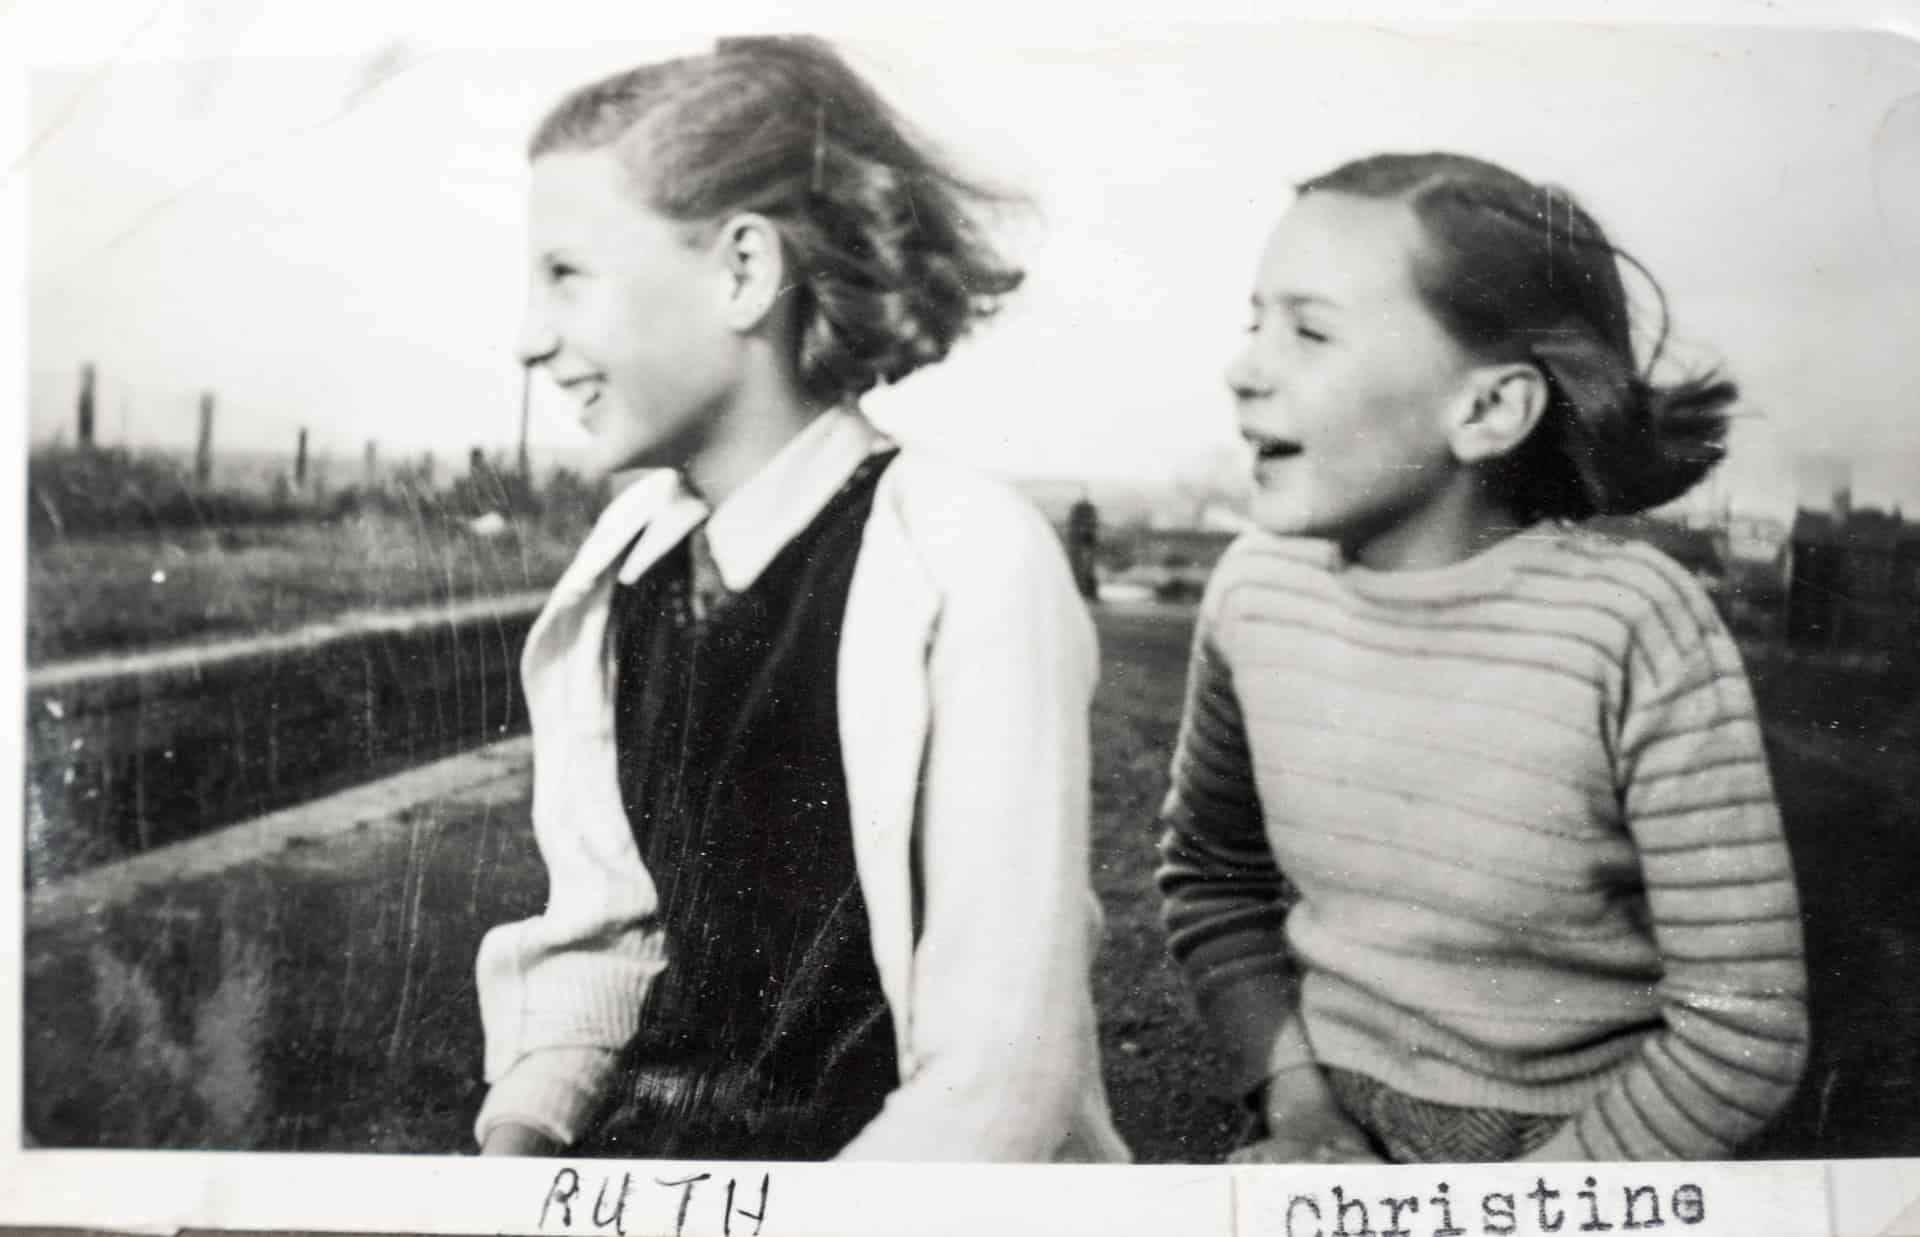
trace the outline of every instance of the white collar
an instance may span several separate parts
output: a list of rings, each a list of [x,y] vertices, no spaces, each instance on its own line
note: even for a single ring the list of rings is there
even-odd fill
[[[870,453],[888,441],[859,411],[835,408],[817,415],[738,489],[708,515],[708,505],[677,476],[674,492],[658,509],[620,569],[619,580],[630,584],[705,518],[709,545],[724,584],[735,592],[749,587],[783,546],[807,526]]]

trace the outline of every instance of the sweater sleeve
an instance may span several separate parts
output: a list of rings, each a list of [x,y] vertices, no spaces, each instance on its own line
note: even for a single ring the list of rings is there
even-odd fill
[[[1045,1161],[1058,1154],[1073,1128],[1080,1097],[1100,1077],[1090,975],[1098,935],[1096,906],[1089,884],[1089,708],[1099,661],[1093,626],[1073,586],[1057,538],[1036,511],[1003,492],[969,485],[931,492],[955,497],[955,505],[934,512],[914,505],[917,549],[937,578],[942,603],[926,666],[930,724],[918,799],[925,915],[913,957],[908,1016],[910,1049],[902,1083],[840,1157],[849,1160]]]
[[[504,1124],[525,1125],[564,1147],[577,1139],[600,1102],[619,1050],[634,1031],[646,992],[665,964],[662,934],[638,924],[622,925],[619,916],[564,917],[550,909],[540,917],[494,928],[484,939],[476,970],[486,1046],[486,1080],[491,1086],[473,1125],[476,1141],[484,1144],[491,1129]]]
[[[1287,952],[1283,927],[1292,898],[1268,844],[1243,719],[1229,666],[1217,643],[1221,607],[1232,571],[1230,555],[1211,580],[1193,639],[1184,706],[1168,792],[1162,810],[1161,865],[1156,875],[1170,954],[1188,980],[1203,1021],[1215,1032],[1229,1056],[1234,1095],[1246,1096],[1273,1074],[1312,1058],[1298,1015],[1298,977]]]
[[[522,671],[529,701],[547,701],[535,712],[532,823],[549,882],[547,908],[537,917],[492,928],[483,939],[474,972],[485,1041],[484,1073],[490,1089],[474,1123],[475,1138],[484,1144],[489,1130],[506,1123],[528,1126],[563,1146],[577,1139],[602,1096],[618,1052],[632,1036],[652,981],[666,966],[664,937],[655,920],[657,898],[620,805],[609,694],[605,631],[609,608],[602,599],[571,605],[530,635]]]
[[[1664,965],[1660,991],[1664,1025],[1618,1075],[1533,1158],[1540,1159],[1722,1158],[1766,1124],[1790,1099],[1804,1067],[1809,1035],[1800,908],[1752,695],[1735,646],[1704,595],[1688,580],[1657,637],[1650,626],[1630,654],[1627,699],[1618,726],[1617,768],[1624,815],[1640,857],[1652,932]]]

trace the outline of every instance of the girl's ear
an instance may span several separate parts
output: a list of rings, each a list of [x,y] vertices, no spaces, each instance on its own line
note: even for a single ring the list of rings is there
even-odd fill
[[[724,317],[730,329],[743,334],[754,331],[767,321],[784,289],[785,257],[778,230],[770,220],[759,214],[745,213],[727,218],[716,237],[717,252],[726,278]]]
[[[1479,368],[1470,375],[1463,400],[1449,427],[1449,443],[1455,458],[1464,463],[1479,463],[1505,456],[1520,446],[1534,430],[1546,410],[1549,398],[1549,387],[1543,373],[1532,364],[1520,363]]]

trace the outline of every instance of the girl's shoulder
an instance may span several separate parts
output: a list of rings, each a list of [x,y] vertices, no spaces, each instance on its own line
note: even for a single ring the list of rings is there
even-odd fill
[[[939,509],[951,507],[955,516],[1022,521],[1029,515],[1045,522],[1037,507],[1008,482],[931,449],[899,444],[895,458],[881,482],[881,491],[903,511],[919,518]]]
[[[1613,613],[1634,629],[1657,631],[1668,641],[1683,645],[1723,629],[1717,608],[1704,578],[1651,540],[1667,530],[1615,530],[1571,523],[1536,538],[1533,553],[1521,563],[1521,587],[1531,586],[1584,599]],[[1689,534],[1688,546],[1701,549],[1700,568],[1711,574],[1718,561],[1710,546],[1695,547]]]
[[[1061,539],[1037,506],[1010,485],[932,453],[903,447],[880,480],[860,557],[869,595],[882,605],[881,613],[909,614],[923,607],[949,648],[983,640],[999,651],[1010,632],[1023,632],[1026,647],[1052,649],[1050,673],[1072,677],[1071,693],[1089,692],[1097,670],[1097,642],[1090,616],[1075,587]]]
[[[1711,604],[1702,579],[1653,540],[1664,531],[1617,530],[1580,524],[1566,524],[1533,539],[1540,551],[1535,570],[1556,570],[1568,578],[1586,580],[1644,595],[1649,604],[1667,607]],[[1710,568],[1715,557],[1710,551],[1701,558],[1701,566]]]
[[[1216,573],[1231,576],[1276,572],[1288,575],[1300,573],[1330,573],[1339,563],[1339,552],[1332,543],[1323,539],[1276,534],[1250,525],[1234,536],[1223,552],[1216,567]]]
[[[1203,621],[1216,622],[1229,614],[1238,598],[1257,592],[1271,594],[1277,598],[1296,597],[1330,591],[1332,577],[1340,559],[1337,549],[1325,540],[1275,534],[1250,525],[1229,542],[1210,573],[1200,606]]]
[[[918,565],[937,583],[998,580],[1013,586],[1042,572],[1048,579],[1067,570],[1059,537],[1037,506],[1010,484],[928,450],[903,446],[881,479],[875,495],[875,518],[888,522]]]

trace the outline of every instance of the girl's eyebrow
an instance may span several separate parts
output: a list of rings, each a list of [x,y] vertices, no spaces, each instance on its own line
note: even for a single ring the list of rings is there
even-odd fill
[[[1285,292],[1268,295],[1255,291],[1251,296],[1250,301],[1253,308],[1258,309],[1264,308],[1270,303],[1280,305],[1291,310],[1306,308],[1339,309],[1339,303],[1331,298],[1317,294],[1293,292]]]

